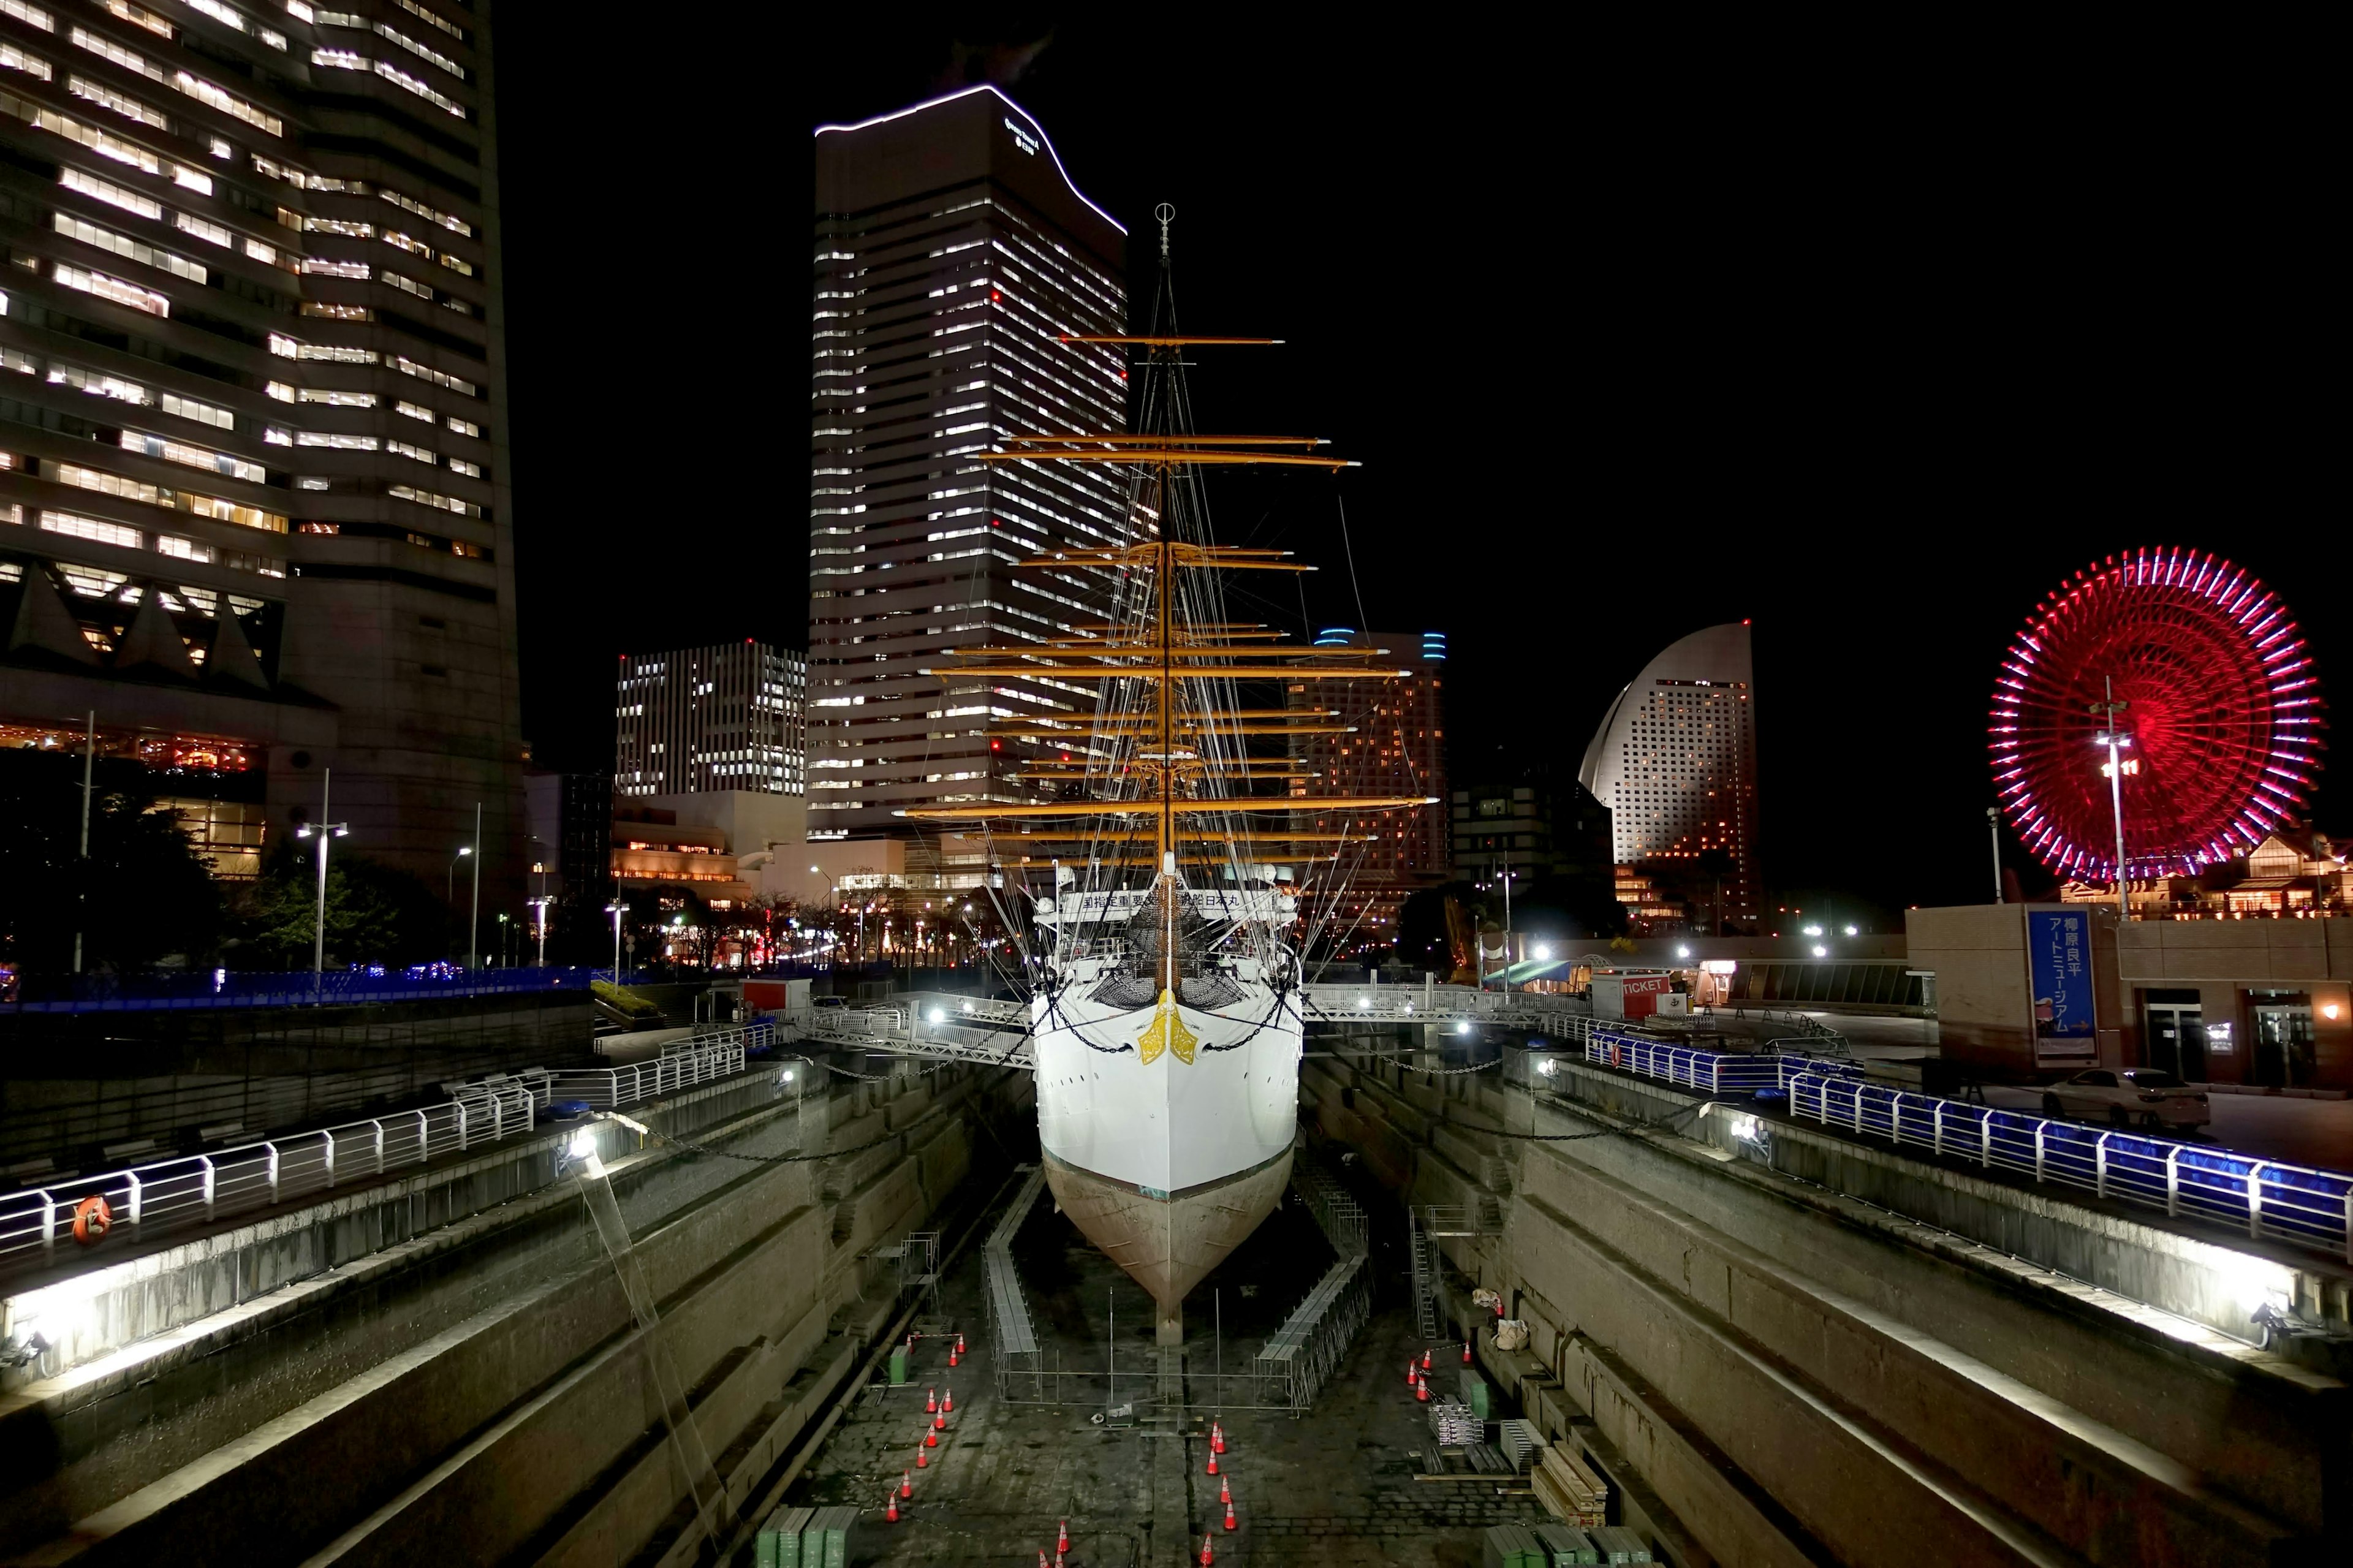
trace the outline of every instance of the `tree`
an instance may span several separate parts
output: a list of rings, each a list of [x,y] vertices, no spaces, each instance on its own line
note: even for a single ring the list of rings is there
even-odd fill
[[[330,855],[326,893],[326,960],[331,968],[366,963],[399,967],[442,958],[447,914],[439,896],[419,879],[340,847]],[[316,878],[317,841],[282,836],[266,854],[261,878],[239,899],[241,959],[289,968],[308,968],[313,956],[318,890]]]
[[[143,970],[168,954],[184,954],[199,963],[210,960],[223,932],[223,898],[207,865],[158,802],[152,773],[133,761],[101,759],[93,769],[88,861],[80,857],[82,759],[62,752],[12,749],[0,752],[0,816],[11,829],[0,837],[0,955],[29,973],[67,973],[72,965],[75,933],[81,932],[84,969]]]

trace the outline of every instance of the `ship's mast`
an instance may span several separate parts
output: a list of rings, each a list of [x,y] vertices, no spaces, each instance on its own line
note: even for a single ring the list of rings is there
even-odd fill
[[[1372,835],[1241,828],[1312,811],[1391,811],[1434,804],[1429,797],[1271,796],[1219,793],[1219,784],[1306,782],[1294,758],[1262,758],[1246,749],[1251,737],[1301,737],[1347,731],[1330,709],[1241,709],[1233,683],[1405,677],[1410,670],[1379,666],[1380,649],[1300,649],[1250,645],[1282,634],[1223,621],[1214,584],[1186,598],[1197,618],[1185,621],[1178,599],[1187,571],[1308,571],[1281,551],[1209,544],[1191,486],[1208,466],[1299,467],[1333,472],[1356,464],[1319,453],[1317,437],[1200,435],[1191,430],[1180,376],[1188,347],[1273,345],[1279,339],[1178,335],[1172,320],[1156,320],[1149,335],[1064,335],[1071,347],[1145,351],[1145,428],[1136,432],[1071,432],[1005,437],[997,451],[973,454],[981,464],[1067,462],[1131,468],[1140,480],[1130,500],[1133,523],[1153,535],[1126,544],[1050,549],[1014,564],[1065,573],[1100,567],[1139,579],[1152,598],[1148,620],[1130,607],[1103,624],[1032,643],[959,648],[949,664],[922,673],[963,679],[1062,677],[1105,682],[1092,728],[1044,714],[1050,722],[991,726],[992,735],[1082,744],[1087,754],[1079,772],[1025,767],[1023,778],[1108,781],[1107,799],[910,808],[907,817],[941,822],[1007,818],[1111,821],[1110,827],[1048,835],[1050,841],[1084,841],[1108,856],[1089,863],[1134,867],[1134,851],[1152,844],[1160,991],[1177,992],[1184,864],[1223,864],[1239,876],[1242,846],[1359,843]],[[1157,685],[1148,708],[1113,701],[1115,682],[1142,679]],[[1173,208],[1164,203],[1155,212],[1161,224],[1162,307],[1174,298],[1166,280]],[[1187,855],[1184,844],[1223,847],[1223,855]]]

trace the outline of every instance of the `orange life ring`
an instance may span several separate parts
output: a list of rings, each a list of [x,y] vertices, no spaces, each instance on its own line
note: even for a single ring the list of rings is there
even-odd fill
[[[86,1247],[94,1246],[103,1239],[111,1227],[113,1217],[111,1205],[103,1194],[91,1194],[79,1201],[73,1211],[72,1231],[77,1243]]]

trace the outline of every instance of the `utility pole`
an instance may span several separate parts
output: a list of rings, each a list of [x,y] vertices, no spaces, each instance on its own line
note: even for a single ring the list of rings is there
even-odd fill
[[[315,832],[320,841],[318,846],[314,931],[314,1000],[322,998],[324,920],[330,841],[347,833],[347,826],[327,820],[330,808],[332,769],[323,769],[321,820],[314,824],[306,824],[297,831],[297,838],[308,838]]]
[[[88,710],[86,721],[85,753],[80,818],[79,873],[76,885],[77,921],[73,955],[73,972],[77,974],[83,973],[83,956],[86,919],[86,908],[94,754],[94,712]]]
[[[2005,890],[2003,883],[1999,822],[2000,818],[1999,808],[1989,806],[1987,810],[1991,843],[1995,900],[1997,904],[2005,901]]]
[[[472,856],[473,870],[468,968],[470,972],[479,964],[480,874],[482,858],[480,851],[482,805],[478,800]]]

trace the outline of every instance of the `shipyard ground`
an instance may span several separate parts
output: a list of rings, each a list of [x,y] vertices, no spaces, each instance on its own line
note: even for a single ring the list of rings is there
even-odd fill
[[[1373,1563],[1452,1568],[1478,1562],[1481,1527],[1543,1517],[1522,1482],[1417,1480],[1417,1451],[1432,1441],[1427,1410],[1404,1385],[1404,1362],[1422,1351],[1401,1280],[1384,1276],[1377,1313],[1305,1415],[1229,1408],[1221,1417],[1228,1447],[1217,1477],[1208,1476],[1209,1406],[1197,1394],[1188,1418],[1155,1421],[1142,1405],[1136,1425],[1096,1425],[1106,1390],[1099,1375],[1072,1380],[1069,1403],[1039,1405],[1000,1398],[986,1331],[983,1263],[974,1247],[944,1279],[938,1320],[949,1331],[961,1328],[971,1353],[949,1369],[950,1336],[920,1342],[905,1386],[865,1388],[787,1499],[793,1505],[854,1505],[867,1510],[860,1563],[1031,1564],[1041,1548],[1051,1561],[1059,1521],[1069,1521],[1071,1568],[1111,1568],[1196,1562],[1206,1531],[1219,1564]],[[1016,1247],[1041,1343],[1066,1365],[1101,1373],[1106,1334],[1115,1315],[1122,1371],[1118,1404],[1152,1393],[1148,1377],[1127,1375],[1152,1352],[1152,1319],[1146,1296],[1041,1200]],[[1240,1367],[1330,1262],[1329,1248],[1294,1201],[1290,1200],[1187,1300],[1187,1365],[1206,1369]],[[884,1497],[913,1466],[930,1388],[952,1388],[956,1406],[897,1524],[883,1521]],[[1436,1356],[1431,1386],[1453,1387],[1460,1367]],[[1239,1528],[1225,1531],[1220,1481],[1231,1486]]]

